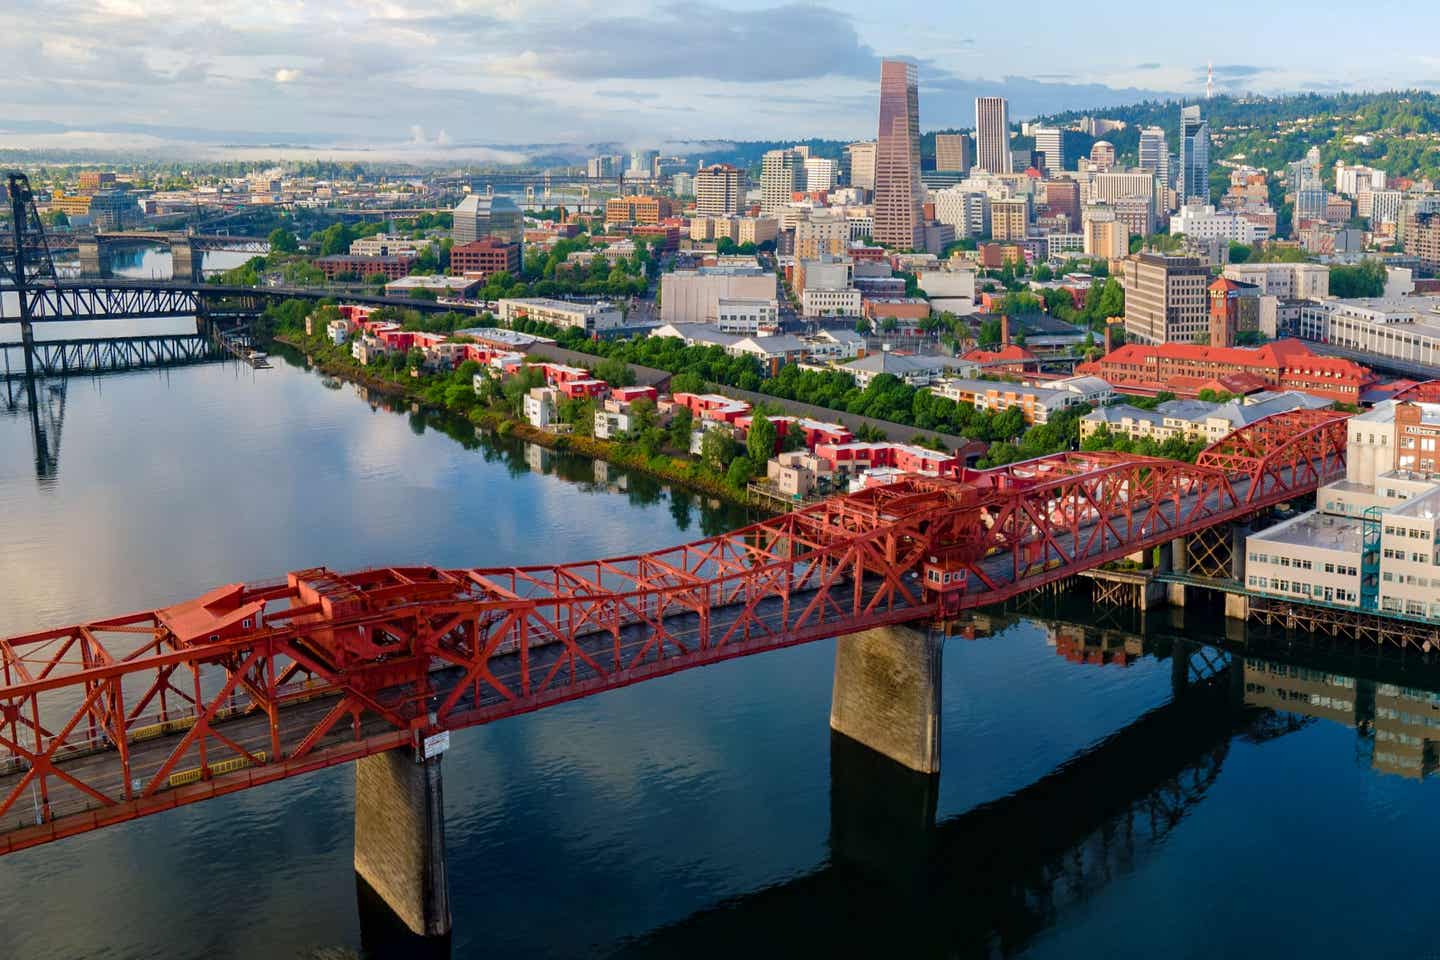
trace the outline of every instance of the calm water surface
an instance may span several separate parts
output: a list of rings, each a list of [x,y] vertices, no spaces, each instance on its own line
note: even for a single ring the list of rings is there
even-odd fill
[[[1440,846],[1431,745],[1395,741],[1394,710],[1432,716],[1432,678],[1345,659],[1276,666],[1257,653],[1235,660],[1214,691],[1173,699],[1175,639],[1217,640],[1205,614],[1129,636],[1129,666],[1076,663],[1060,655],[1096,613],[1082,605],[1045,616],[1003,616],[945,647],[943,770],[938,786],[899,775],[832,741],[827,725],[834,645],[821,643],[701,669],[455,735],[444,765],[455,957],[812,955],[1114,957],[1427,955],[1434,940],[1429,882]],[[37,480],[27,413],[0,407],[0,635],[163,604],[226,583],[324,563],[343,569],[378,564],[501,565],[585,558],[655,548],[743,523],[742,513],[574,458],[444,431],[421,414],[388,411],[288,361],[263,372],[227,364],[69,381],[62,397],[56,474]],[[352,772],[341,767],[6,857],[0,864],[0,956],[21,958],[280,957],[396,955],[363,929],[351,861]],[[1283,688],[1310,691],[1285,714],[1257,708]],[[1410,776],[1379,772],[1402,753]]]

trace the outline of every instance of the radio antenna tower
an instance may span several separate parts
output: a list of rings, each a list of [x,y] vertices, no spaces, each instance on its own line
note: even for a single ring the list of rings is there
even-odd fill
[[[1207,78],[1205,96],[1207,100],[1212,98],[1213,94],[1213,60],[1207,64]]]

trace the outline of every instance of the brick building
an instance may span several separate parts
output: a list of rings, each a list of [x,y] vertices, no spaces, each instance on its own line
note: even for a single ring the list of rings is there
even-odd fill
[[[1315,354],[1300,340],[1285,339],[1254,348],[1226,347],[1174,343],[1155,345],[1127,344],[1096,360],[1078,365],[1076,374],[1098,376],[1123,391],[1142,394],[1170,392],[1182,397],[1193,397],[1205,389],[1245,394],[1262,389],[1296,390],[1334,401],[1358,403],[1360,395],[1376,381],[1371,369],[1346,359]]]
[[[456,275],[478,275],[485,277],[504,270],[514,274],[520,270],[521,264],[520,244],[508,243],[492,238],[481,240],[456,246],[451,249],[450,272]]]

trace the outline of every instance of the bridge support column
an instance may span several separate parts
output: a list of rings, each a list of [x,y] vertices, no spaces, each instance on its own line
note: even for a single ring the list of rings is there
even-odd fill
[[[1189,573],[1189,562],[1187,538],[1182,535],[1172,540],[1168,545],[1170,556],[1170,569],[1177,573]]]
[[[189,240],[177,241],[171,243],[172,263],[172,274],[174,279],[191,281],[203,279],[202,263],[204,254],[202,250]]]
[[[414,750],[405,747],[356,761],[354,844],[355,872],[413,933],[424,936],[446,936],[451,928],[446,867],[442,796],[441,755],[418,761]]]
[[[78,243],[78,250],[82,276],[108,278],[111,274],[111,266],[109,250],[102,242],[96,239],[81,239]]]
[[[830,728],[910,769],[925,774],[937,774],[940,768],[940,701],[943,637],[936,632],[900,626],[872,629],[837,639]]]

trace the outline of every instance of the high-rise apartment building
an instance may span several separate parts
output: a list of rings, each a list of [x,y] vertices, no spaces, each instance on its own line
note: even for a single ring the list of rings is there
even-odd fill
[[[1063,131],[1057,127],[1034,127],[1032,131],[1035,143],[1035,151],[1042,155],[1041,162],[1046,173],[1052,175],[1064,170],[1066,161],[1063,144]]]
[[[987,172],[999,174],[1013,172],[1013,161],[1010,145],[1010,127],[1008,113],[1008,101],[1002,97],[980,97],[975,100],[976,165]]]
[[[1209,171],[1210,167],[1210,142],[1208,124],[1201,115],[1201,108],[1197,105],[1183,107],[1181,113],[1180,141],[1181,147],[1179,176],[1176,184],[1180,205],[1195,202],[1210,203]]]
[[[968,173],[973,163],[971,138],[966,134],[939,134],[935,135],[936,171]]]
[[[1406,220],[1405,231],[1406,252],[1419,259],[1421,269],[1432,275],[1440,271],[1440,214],[1432,213],[1415,213]]]
[[[648,178],[654,176],[654,166],[660,155],[658,150],[633,150],[629,156],[629,167],[627,172],[631,177]]]
[[[875,184],[875,173],[877,144],[872,141],[851,143],[845,149],[847,161],[847,185],[873,192]]]
[[[694,177],[694,191],[696,199],[696,215],[701,216],[718,216],[741,213],[744,203],[744,172],[729,164],[715,164],[697,171]]]
[[[879,109],[878,145],[876,157],[873,240],[881,245],[909,249],[923,249],[924,243],[922,208],[924,189],[920,179],[920,142],[918,108],[918,77],[916,65],[902,61],[884,60],[882,64]]]
[[[1004,199],[996,199],[991,201],[991,236],[994,241],[1013,241],[1026,239],[1028,232],[1029,199],[1025,197],[1015,197]]]
[[[1073,180],[1051,180],[1043,183],[1044,201],[1049,215],[1054,216],[1062,214],[1066,216],[1073,231],[1081,222],[1081,193],[1079,183]]]
[[[1205,339],[1209,332],[1209,299],[1207,290],[1210,280],[1209,268],[1197,258],[1143,253],[1128,257],[1124,262],[1122,279],[1126,295],[1125,327],[1127,340],[1145,343],[1194,342]]]
[[[1169,186],[1169,152],[1164,128],[1151,126],[1142,129],[1139,140],[1138,152],[1139,156],[1138,166],[1154,175],[1162,188]]]
[[[812,193],[828,191],[835,187],[837,171],[837,163],[833,159],[810,157],[803,160],[804,179],[806,192]]]
[[[623,168],[624,158],[618,155],[602,155],[587,159],[587,177],[593,179],[613,178],[619,176]]]
[[[1085,222],[1083,229],[1083,252],[1087,255],[1112,259],[1123,257],[1129,253],[1129,232],[1125,224],[1116,218],[1112,211],[1108,219],[1096,217]]]
[[[762,158],[761,189],[761,213],[767,215],[776,214],[792,202],[794,194],[803,181],[803,157],[799,152],[788,149],[767,151]]]

